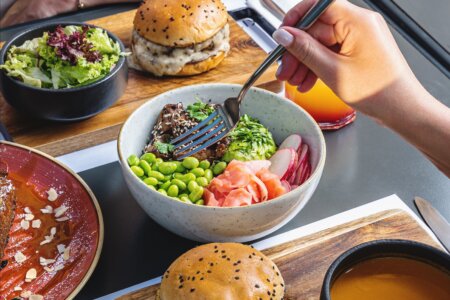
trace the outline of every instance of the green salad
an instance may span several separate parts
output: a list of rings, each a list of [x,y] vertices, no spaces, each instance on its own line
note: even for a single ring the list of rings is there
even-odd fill
[[[68,26],[64,27],[58,26],[53,32],[44,32],[43,36],[29,40],[18,46],[13,46],[9,49],[5,63],[0,68],[5,70],[7,75],[21,80],[28,85],[40,88],[51,88],[56,89],[76,87],[89,84],[96,81],[109,74],[123,54],[118,43],[113,41],[103,29],[85,26]]]

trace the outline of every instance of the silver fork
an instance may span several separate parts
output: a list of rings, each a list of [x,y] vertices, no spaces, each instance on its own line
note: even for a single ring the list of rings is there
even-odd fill
[[[279,45],[264,61],[252,75],[244,85],[237,97],[232,97],[225,100],[223,105],[217,104],[214,112],[207,118],[192,128],[169,142],[174,146],[174,155],[178,160],[192,155],[218,142],[228,134],[237,124],[240,118],[240,105],[243,99],[250,88],[263,73],[276,61],[284,54],[286,50],[283,46]],[[296,27],[302,30],[308,29],[332,3],[335,0],[319,0],[303,17],[297,24]]]

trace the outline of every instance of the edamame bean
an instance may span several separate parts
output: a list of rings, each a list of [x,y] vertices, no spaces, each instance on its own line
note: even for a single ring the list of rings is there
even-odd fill
[[[204,176],[205,172],[204,169],[200,168],[195,168],[191,170],[190,173],[194,174],[196,177],[200,177]]]
[[[164,182],[172,180],[172,176],[170,175],[166,175],[165,177],[164,175],[164,181],[163,179]]]
[[[179,189],[177,185],[170,185],[170,186],[167,191],[167,195],[171,197],[177,197],[179,192]]]
[[[197,182],[193,180],[194,181],[190,181],[187,186],[189,191],[192,192],[200,187]]]
[[[184,197],[188,197],[188,194],[184,193],[179,195],[180,198]]]
[[[158,185],[158,180],[156,178],[152,177],[149,177],[143,180],[145,184],[149,185],[154,186]]]
[[[149,172],[152,171],[151,166],[147,161],[143,160],[142,159],[139,163],[139,167],[141,167],[147,175],[148,177]]]
[[[189,199],[193,202],[195,202],[201,199],[203,195],[204,190],[203,188],[199,186],[198,188],[193,191],[189,194]]]
[[[162,194],[166,196],[167,196],[167,194],[166,190],[162,189],[158,189],[157,191]]]
[[[210,166],[210,162],[207,160],[203,160],[199,163],[199,167],[205,170],[208,169],[209,169]]]
[[[199,205],[204,205],[204,201],[205,200],[201,199],[199,200],[194,204]]]
[[[209,183],[213,178],[213,173],[211,169],[206,169],[205,172],[204,176],[208,181]]]
[[[144,170],[138,166],[132,166],[130,167],[132,171],[136,176],[141,177],[144,175]]]
[[[130,155],[127,160],[130,167],[133,166],[137,166],[139,163],[139,159],[136,155],[132,154],[134,155]]]
[[[149,188],[155,191],[156,191],[156,187],[152,185],[147,185],[148,187]]]
[[[156,158],[155,154],[151,153],[147,153],[143,154],[140,158],[141,160],[145,160],[146,161],[150,164],[154,163],[156,159]]]
[[[194,174],[190,173],[180,176],[177,176],[174,178],[179,179],[185,183],[188,184],[189,182],[194,180],[195,182],[196,176]]]
[[[198,159],[194,157],[188,157],[184,159],[182,163],[185,168],[189,169],[193,169],[198,167],[199,163]]]
[[[225,162],[220,162],[218,163],[213,167],[213,171],[214,175],[219,175],[226,169],[227,165]]]
[[[164,182],[161,186],[160,184],[160,189],[169,190],[167,189],[171,186],[171,182],[170,181],[166,181],[168,182]]]
[[[180,201],[190,204],[192,204],[192,203],[189,198],[188,196],[181,196],[179,197]]]
[[[151,177],[155,178],[160,181],[164,181],[165,177],[163,174],[157,171],[150,171],[148,174],[149,177]]]
[[[160,172],[165,175],[169,175],[174,173],[177,168],[177,166],[175,163],[169,162],[161,162],[158,167]]]
[[[186,168],[183,166],[181,162],[177,161],[173,162],[177,165],[177,167],[175,171],[176,172],[180,173],[184,173],[186,172]]]
[[[159,158],[158,157],[152,165],[152,170],[159,171],[159,166],[163,161],[163,160]]]
[[[171,183],[174,185],[175,185],[180,189],[178,190],[182,191],[186,189],[186,184],[182,181],[178,179],[172,179]]]
[[[208,186],[208,179],[204,177],[198,177],[196,180],[196,182],[199,186],[204,187]]]

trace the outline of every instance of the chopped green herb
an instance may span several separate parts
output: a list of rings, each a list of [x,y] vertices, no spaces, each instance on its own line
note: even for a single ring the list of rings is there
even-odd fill
[[[174,150],[174,146],[168,143],[156,142],[155,145],[158,151],[163,154],[168,154],[168,153],[173,151]]]
[[[202,102],[200,99],[196,99],[198,101],[193,104],[188,105],[186,110],[189,114],[190,117],[199,121],[202,121],[206,119],[215,110],[213,105]]]

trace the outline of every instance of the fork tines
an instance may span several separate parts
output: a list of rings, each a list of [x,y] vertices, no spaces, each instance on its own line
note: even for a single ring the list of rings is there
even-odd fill
[[[222,107],[218,105],[213,113],[204,120],[183,134],[175,138],[170,142],[174,147],[174,156],[180,159],[190,156],[212,145],[222,139],[231,130],[231,126]]]

